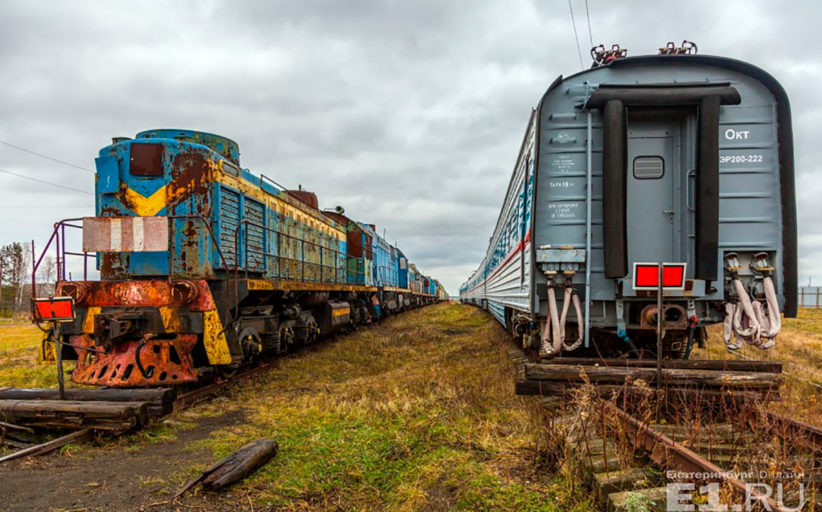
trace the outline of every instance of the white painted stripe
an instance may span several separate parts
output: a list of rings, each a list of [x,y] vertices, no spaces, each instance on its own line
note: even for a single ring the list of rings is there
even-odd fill
[[[143,217],[134,217],[132,220],[133,224],[132,226],[133,244],[132,251],[139,252],[143,251],[144,247],[144,226]]]
[[[110,226],[111,226],[110,237],[111,244],[110,249],[116,251],[121,250],[122,246],[122,219],[118,218],[112,218]]]

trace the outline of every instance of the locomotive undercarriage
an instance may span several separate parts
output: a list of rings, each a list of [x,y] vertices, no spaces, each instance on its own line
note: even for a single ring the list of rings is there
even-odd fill
[[[602,358],[656,358],[657,335],[656,330],[658,309],[655,301],[635,300],[621,304],[626,321],[621,328],[591,327],[589,347],[580,345],[569,350],[564,347],[557,353],[545,354],[543,348],[543,338],[546,323],[545,319],[534,319],[529,315],[511,310],[507,310],[508,324],[513,337],[523,348],[532,350],[538,357],[549,358],[559,356]],[[663,333],[663,359],[687,359],[693,346],[704,347],[708,336],[705,327],[698,319],[710,319],[711,323],[721,320],[721,313],[713,313],[722,303],[698,303],[696,308],[691,300],[664,302],[662,323]],[[564,340],[581,340],[577,323],[569,320],[564,329]]]
[[[64,344],[63,357],[78,361],[71,380],[81,384],[114,387],[163,386],[196,382],[205,374],[215,371],[222,376],[231,376],[243,365],[265,360],[340,332],[345,332],[420,304],[419,297],[384,291],[306,291],[298,292],[249,290],[241,281],[237,289],[226,287],[230,281],[150,280],[97,282],[66,282],[58,284],[58,293],[74,297],[77,304],[77,320],[63,327],[61,337]]]

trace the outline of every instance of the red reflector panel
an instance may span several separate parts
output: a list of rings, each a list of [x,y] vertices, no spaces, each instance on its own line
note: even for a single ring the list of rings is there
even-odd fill
[[[56,298],[34,299],[33,303],[33,315],[35,321],[60,321],[62,322],[73,321],[75,317],[74,308],[74,303],[72,297],[54,297]]]
[[[642,265],[637,265],[635,275],[635,286],[642,287],[657,287],[658,279],[658,266]]]
[[[636,263],[634,271],[634,287],[638,289],[645,288],[658,288],[658,280],[659,270],[657,264],[644,264]],[[677,264],[663,264],[662,275],[662,283],[664,288],[683,288],[685,283],[685,264]]]
[[[663,265],[663,287],[670,287],[681,288],[684,284],[684,266]]]

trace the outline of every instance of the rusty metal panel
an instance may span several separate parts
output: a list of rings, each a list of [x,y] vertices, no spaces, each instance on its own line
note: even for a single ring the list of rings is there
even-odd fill
[[[252,200],[246,197],[244,201],[244,220],[248,221],[245,228],[245,265],[248,270],[255,271],[264,271],[266,266],[265,251],[265,229],[261,226],[265,226],[265,206],[261,203]]]
[[[169,227],[167,217],[88,217],[83,219],[83,252],[163,252],[168,250]]]

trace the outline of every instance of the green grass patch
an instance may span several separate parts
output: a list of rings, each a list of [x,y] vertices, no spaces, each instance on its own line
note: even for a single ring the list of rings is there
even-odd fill
[[[409,312],[325,345],[316,351],[284,359],[279,368],[245,389],[234,392],[230,402],[246,411],[245,423],[219,429],[193,447],[211,449],[215,459],[225,456],[251,440],[266,437],[279,441],[280,454],[252,478],[230,491],[237,497],[249,492],[256,503],[276,509],[325,510],[522,510],[526,511],[591,510],[585,494],[536,466],[535,451],[540,434],[539,419],[532,417],[522,398],[514,395],[511,368],[503,349],[506,334],[489,316],[474,308],[456,304],[444,304]]]
[[[52,364],[42,364],[38,362],[38,351],[44,335],[37,327],[29,323],[21,321],[0,324],[0,386],[7,387],[57,387],[56,367]],[[64,364],[66,384],[70,386],[70,373],[74,366],[74,362],[69,361]]]

